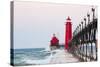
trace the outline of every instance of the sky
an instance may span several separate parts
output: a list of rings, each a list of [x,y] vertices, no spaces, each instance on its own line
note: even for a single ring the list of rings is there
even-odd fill
[[[68,16],[71,18],[72,26],[72,32],[74,31],[76,27],[80,24],[81,21],[83,21],[83,18],[86,17],[87,13],[90,13],[92,16],[91,7],[92,9],[93,5],[84,5],[68,4],[51,3],[38,2],[26,1],[27,2],[23,1],[15,1],[14,4],[14,49],[23,48],[38,48],[45,47],[43,48],[49,47],[51,38],[53,37],[51,36],[55,33],[60,42],[61,43],[65,43],[65,26],[66,20]],[[97,9],[97,8],[95,5],[94,7]],[[90,15],[91,19],[93,18]],[[97,17],[97,14],[96,15]]]

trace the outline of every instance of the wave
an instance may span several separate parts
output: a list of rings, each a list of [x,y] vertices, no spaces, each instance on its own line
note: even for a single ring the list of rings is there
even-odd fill
[[[54,55],[60,51],[60,49],[56,49],[58,50],[49,51],[50,53],[51,54],[44,59],[40,60],[34,60],[28,59],[24,62],[27,64],[37,64],[35,65],[39,64],[37,65],[44,64],[49,64]]]

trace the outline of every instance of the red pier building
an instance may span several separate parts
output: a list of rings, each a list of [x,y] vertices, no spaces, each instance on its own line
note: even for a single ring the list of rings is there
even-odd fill
[[[55,35],[54,33],[53,36],[50,42],[51,51],[52,50],[59,48],[59,40]]]

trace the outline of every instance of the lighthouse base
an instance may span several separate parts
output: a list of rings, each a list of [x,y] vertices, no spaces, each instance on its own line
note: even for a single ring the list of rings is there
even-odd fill
[[[68,49],[68,43],[65,44],[65,49]]]

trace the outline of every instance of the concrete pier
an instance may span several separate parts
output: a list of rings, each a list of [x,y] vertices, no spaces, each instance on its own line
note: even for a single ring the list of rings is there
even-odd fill
[[[62,50],[59,50],[51,59],[50,64],[63,63],[75,62],[79,62],[79,59],[74,57],[73,55],[66,50],[66,52],[63,48]]]

